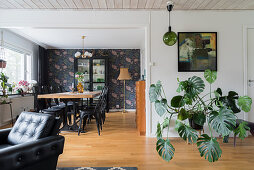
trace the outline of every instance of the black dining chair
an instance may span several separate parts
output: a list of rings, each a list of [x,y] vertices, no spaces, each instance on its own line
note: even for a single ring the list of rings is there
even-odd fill
[[[58,106],[54,104],[52,106],[52,99],[40,99],[42,100],[46,103],[46,107],[40,110],[40,112],[44,113],[46,112],[52,114],[56,115],[54,116],[57,117],[61,117],[62,119],[63,115],[65,109],[64,106]],[[51,87],[47,86],[40,86],[41,90],[40,89],[42,95],[43,94],[50,94],[50,90],[49,88]]]
[[[107,95],[108,89],[106,86],[102,91],[102,92],[99,97],[99,99],[95,107],[89,107],[85,109],[80,111],[80,122],[79,126],[78,135],[80,135],[81,131],[85,129],[84,128],[88,121],[89,122],[90,122],[93,116],[95,118],[97,127],[98,134],[100,135],[100,131],[102,130],[102,125],[104,124],[105,120],[106,101],[105,98],[106,100],[105,96]]]

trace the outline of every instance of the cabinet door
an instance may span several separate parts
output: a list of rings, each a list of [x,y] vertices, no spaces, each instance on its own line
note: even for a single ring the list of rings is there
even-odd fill
[[[93,59],[93,90],[102,90],[105,85],[106,74],[105,71],[106,71],[105,68],[105,59]]]
[[[85,89],[88,89],[89,88],[90,76],[90,60],[88,59],[78,59],[77,62],[77,72],[81,72],[84,73],[84,74],[85,79],[84,77],[85,84],[84,82]]]
[[[81,72],[84,73],[85,77],[85,82],[89,82],[90,80],[90,75],[89,77],[90,73],[90,67],[89,62],[91,62],[87,59],[78,59],[78,67],[77,72]]]

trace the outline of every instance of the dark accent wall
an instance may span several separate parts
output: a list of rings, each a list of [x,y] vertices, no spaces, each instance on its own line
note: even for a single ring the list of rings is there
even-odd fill
[[[123,81],[116,80],[119,74],[120,67],[128,67],[132,78],[132,80],[126,81],[126,109],[135,109],[136,107],[135,94],[136,96],[135,82],[140,79],[140,50],[138,49],[96,49],[94,50],[88,50],[89,52],[93,52],[94,56],[107,57],[109,61],[108,71],[109,85],[109,105],[110,109],[115,109],[116,105],[120,105],[121,108],[123,108]],[[50,50],[47,50],[48,64],[48,76],[49,84],[53,85],[55,84],[64,85],[67,91],[71,89],[71,85],[74,79],[74,54],[78,51],[82,51],[75,49],[54,49]]]

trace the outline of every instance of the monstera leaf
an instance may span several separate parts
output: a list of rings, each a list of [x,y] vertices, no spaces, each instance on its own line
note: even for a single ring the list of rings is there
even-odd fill
[[[197,142],[197,146],[201,156],[202,157],[204,156],[206,160],[208,160],[210,162],[214,162],[218,160],[221,156],[222,152],[220,148],[219,144],[216,139],[217,138],[210,138],[207,134],[203,134],[201,138],[199,138]]]
[[[205,70],[204,75],[205,78],[208,83],[211,84],[215,82],[217,78],[217,72],[216,71],[212,71],[208,69],[209,70]]]
[[[167,105],[165,104],[167,104],[167,100],[165,99],[161,99],[161,101],[157,100],[155,102],[155,109],[157,113],[159,116],[163,116],[164,114],[167,110],[166,109]]]
[[[177,95],[179,96],[174,96],[171,100],[171,106],[177,108],[182,107],[184,104],[184,100],[183,96]]]
[[[238,127],[234,130],[235,134],[235,135],[239,135],[239,138],[243,140],[246,136],[247,138],[247,132],[246,134],[247,130],[249,130],[251,129],[247,126],[247,122],[244,122],[244,121],[240,123]]]
[[[206,121],[206,117],[204,113],[202,112],[198,112],[193,115],[193,119],[194,123],[198,125],[203,126]]]
[[[221,108],[220,108],[219,112],[213,111],[210,116],[209,122],[211,123],[211,126],[215,131],[223,136],[227,136],[233,129],[236,125],[236,118],[232,111],[226,108],[227,107],[223,107]]]
[[[185,140],[188,140],[189,143],[196,143],[198,138],[197,131],[186,125],[182,123],[179,126],[178,130],[179,136]]]
[[[158,100],[158,99],[161,94],[161,88],[162,84],[161,86],[161,81],[159,81],[155,84],[151,84],[149,91],[149,98],[151,102],[152,103]]]
[[[182,125],[183,123],[180,121],[176,120],[175,123],[175,130],[178,131],[178,130]]]
[[[178,117],[176,117],[180,120],[184,120],[188,118],[189,116],[188,112],[183,108],[182,107],[179,113],[178,112]]]
[[[238,98],[239,98],[238,93],[237,93],[234,91],[230,91],[228,92],[228,96],[222,96],[222,92],[220,88],[218,88],[215,92],[216,97],[218,98],[217,102],[217,106],[220,107],[221,107],[221,104],[231,110],[235,113],[239,113],[241,110],[237,107],[236,102]]]
[[[197,95],[203,92],[205,87],[204,81],[199,77],[195,76],[192,77],[187,80],[188,83],[185,84],[184,91],[186,92],[186,96],[192,99],[196,97],[196,95]]]
[[[162,138],[158,140],[156,144],[156,149],[158,153],[163,159],[164,160],[168,162],[172,159],[174,155],[175,149],[172,144],[171,144],[169,139],[164,140],[164,138],[163,140]]]
[[[205,86],[204,82],[200,77],[194,76],[185,81],[181,81],[179,84],[179,86],[177,90],[177,92],[179,92],[184,91],[187,98],[192,99],[196,97],[196,95],[197,95],[204,91]]]
[[[249,112],[251,110],[252,100],[250,97],[246,96],[241,96],[240,98],[239,96],[238,103],[239,107],[245,112]]]

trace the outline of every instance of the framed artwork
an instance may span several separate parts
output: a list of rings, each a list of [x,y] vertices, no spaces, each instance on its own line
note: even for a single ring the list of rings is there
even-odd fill
[[[217,71],[217,32],[178,32],[178,71],[181,72],[202,72],[207,69]]]

